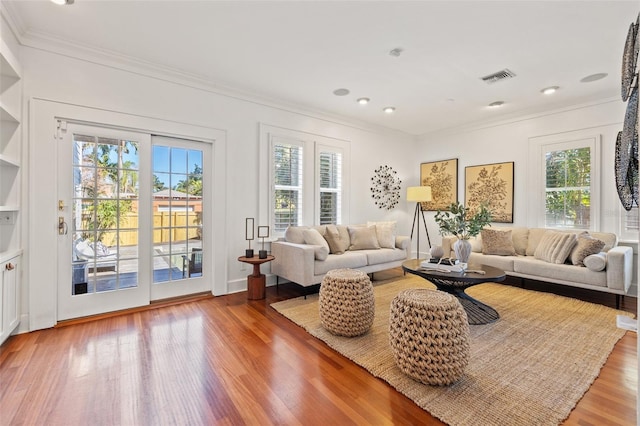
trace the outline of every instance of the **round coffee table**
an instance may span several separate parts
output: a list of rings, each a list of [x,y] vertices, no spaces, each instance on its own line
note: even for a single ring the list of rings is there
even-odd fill
[[[500,269],[486,265],[468,264],[467,271],[482,271],[485,273],[465,272],[457,272],[439,271],[422,267],[420,266],[424,259],[413,259],[403,262],[402,267],[404,271],[417,275],[433,283],[440,290],[454,295],[459,301],[467,313],[469,324],[475,325],[486,324],[495,321],[500,317],[497,311],[493,308],[473,298],[465,293],[465,289],[475,285],[490,282],[499,282],[504,281],[506,277],[505,272]]]

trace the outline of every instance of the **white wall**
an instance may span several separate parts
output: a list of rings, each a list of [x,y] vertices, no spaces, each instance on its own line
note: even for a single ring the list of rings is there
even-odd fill
[[[259,122],[349,141],[351,146],[350,180],[352,185],[350,193],[350,217],[344,222],[353,223],[374,220],[398,220],[399,231],[406,234],[410,227],[409,213],[413,207],[403,202],[392,213],[375,208],[370,196],[369,181],[378,165],[387,164],[398,170],[404,186],[418,184],[411,155],[415,140],[408,135],[341,123],[330,118],[273,106],[216,93],[211,89],[178,83],[147,76],[124,67],[106,66],[26,47],[21,50],[24,76],[25,111],[29,111],[34,98],[105,110],[105,116],[110,112],[124,113],[132,122],[154,120],[166,121],[169,130],[184,123],[225,132],[226,200],[213,208],[226,211],[226,283],[221,287],[232,290],[245,289],[247,272],[237,260],[244,250],[244,217],[260,217],[258,201],[258,162]],[[56,247],[55,223],[56,219],[55,202],[55,165],[52,139],[36,135],[54,135],[53,122],[34,122],[34,117],[29,117],[28,127],[33,131],[24,137],[29,154],[29,163],[38,165],[29,171],[24,190],[34,206],[24,205],[30,221],[28,229],[30,242],[39,247],[38,256],[27,256],[27,269],[24,282],[23,313],[29,313],[31,330],[55,325],[55,301],[46,296],[56,284],[57,254],[53,249],[46,250],[49,256],[41,256],[45,252],[41,247]],[[38,203],[47,204],[43,210]]]

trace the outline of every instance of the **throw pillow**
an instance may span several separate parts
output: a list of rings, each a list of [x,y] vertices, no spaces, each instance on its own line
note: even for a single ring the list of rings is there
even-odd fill
[[[305,229],[303,232],[305,244],[312,245],[316,246],[315,251],[315,259],[323,261],[328,257],[329,251],[329,246],[327,242],[324,238],[316,229],[311,228],[309,229]]]
[[[285,241],[298,244],[305,244],[303,232],[310,227],[307,226],[289,226],[285,231],[284,235]]]
[[[590,255],[596,254],[601,252],[605,245],[605,242],[591,236],[587,231],[578,236],[577,243],[571,252],[570,257],[572,265],[585,266],[583,262],[586,257]]]
[[[566,261],[577,240],[576,234],[567,232],[547,231],[542,237],[535,251],[534,256],[536,258],[550,263],[561,264]]]
[[[342,234],[337,226],[333,225],[327,225],[326,232],[324,236],[329,246],[330,252],[331,254],[335,254],[337,255],[342,254],[348,249],[350,244],[348,235],[348,231],[344,228],[346,232],[346,237]]]
[[[375,227],[348,227],[351,244],[348,250],[380,249],[380,246],[378,242]]]
[[[377,239],[380,247],[383,248],[395,248],[396,221],[392,221],[390,222],[368,222],[367,225],[368,227],[375,226]]]
[[[607,260],[606,253],[599,253],[597,254],[593,254],[585,257],[583,262],[586,267],[590,270],[595,272],[602,271],[606,268]]]
[[[482,253],[488,255],[512,256],[516,254],[512,238],[512,231],[510,230],[505,231],[493,229],[481,229],[482,243]]]

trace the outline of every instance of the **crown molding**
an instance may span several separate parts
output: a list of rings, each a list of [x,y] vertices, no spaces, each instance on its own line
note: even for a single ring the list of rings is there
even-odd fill
[[[480,121],[450,128],[442,129],[424,133],[418,136],[418,140],[422,141],[427,138],[431,138],[435,136],[445,136],[466,133],[498,127],[554,115],[611,103],[621,103],[620,96],[615,97],[609,97],[587,102],[560,107],[550,110],[543,110],[515,113],[508,116],[504,116],[498,119],[490,121]]]

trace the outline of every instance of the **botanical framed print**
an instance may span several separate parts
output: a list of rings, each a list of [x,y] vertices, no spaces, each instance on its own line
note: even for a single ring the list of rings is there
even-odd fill
[[[421,203],[422,210],[432,211],[445,210],[453,203],[457,203],[458,199],[458,159],[448,159],[450,160],[422,163],[420,166],[420,184],[423,186],[431,186],[432,201]]]
[[[473,214],[483,203],[491,211],[492,217],[492,222],[507,223],[513,223],[514,168],[514,162],[505,162],[473,166],[469,166],[465,168],[465,205]]]

